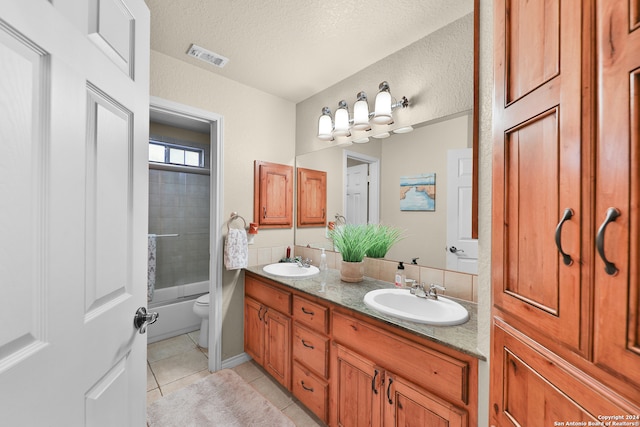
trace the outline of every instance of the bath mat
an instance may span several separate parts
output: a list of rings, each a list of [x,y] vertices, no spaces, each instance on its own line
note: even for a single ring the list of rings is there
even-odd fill
[[[199,381],[154,402],[147,409],[147,426],[152,427],[184,427],[219,426],[229,427],[234,426],[242,427],[251,426],[288,426],[295,427],[295,424],[257,391],[243,380],[234,370],[224,369],[210,375]]]

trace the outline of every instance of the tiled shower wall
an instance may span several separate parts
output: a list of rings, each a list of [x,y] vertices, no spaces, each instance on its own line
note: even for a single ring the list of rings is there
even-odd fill
[[[149,233],[160,235],[167,234],[180,234],[176,237],[157,237],[156,289],[209,280],[210,190],[210,176],[184,172],[149,169]]]

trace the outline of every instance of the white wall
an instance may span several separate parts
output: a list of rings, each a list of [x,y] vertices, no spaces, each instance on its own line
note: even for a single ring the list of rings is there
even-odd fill
[[[224,161],[223,190],[223,210],[225,217],[235,210],[249,222],[253,221],[253,175],[254,159],[290,165],[294,165],[295,147],[295,105],[291,102],[257,90],[152,50],[151,55],[151,95],[222,115],[223,119],[223,157]],[[243,353],[243,288],[239,273],[225,271],[223,281],[223,311],[222,360]],[[289,229],[261,230],[255,241],[254,248],[293,245],[293,228]],[[220,231],[226,234],[226,226]]]

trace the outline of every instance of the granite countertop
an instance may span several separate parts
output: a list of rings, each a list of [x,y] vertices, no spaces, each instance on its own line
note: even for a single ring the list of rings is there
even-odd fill
[[[410,333],[430,340],[485,361],[485,356],[477,350],[477,303],[456,299],[449,296],[468,310],[470,318],[465,324],[454,326],[435,326],[422,324],[404,320],[382,314],[366,306],[363,301],[364,295],[371,290],[395,287],[391,283],[365,277],[363,282],[355,283],[348,283],[340,280],[340,271],[329,268],[325,287],[321,285],[320,276],[316,275],[300,279],[294,279],[272,275],[263,271],[263,265],[244,268],[245,270],[274,281],[285,286],[310,295],[317,297],[393,326],[400,328]]]

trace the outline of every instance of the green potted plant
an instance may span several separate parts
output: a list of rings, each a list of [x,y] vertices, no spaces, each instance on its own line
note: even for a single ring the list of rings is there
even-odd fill
[[[371,224],[370,226],[373,237],[370,245],[366,252],[367,257],[372,258],[384,258],[390,248],[402,238],[402,234],[400,230],[394,227],[380,224]]]
[[[341,280],[354,283],[362,281],[364,276],[364,264],[363,260],[370,246],[373,242],[373,234],[371,226],[367,224],[346,224],[337,227],[330,231],[329,237],[331,238],[335,247],[340,253],[342,257],[341,271]]]

